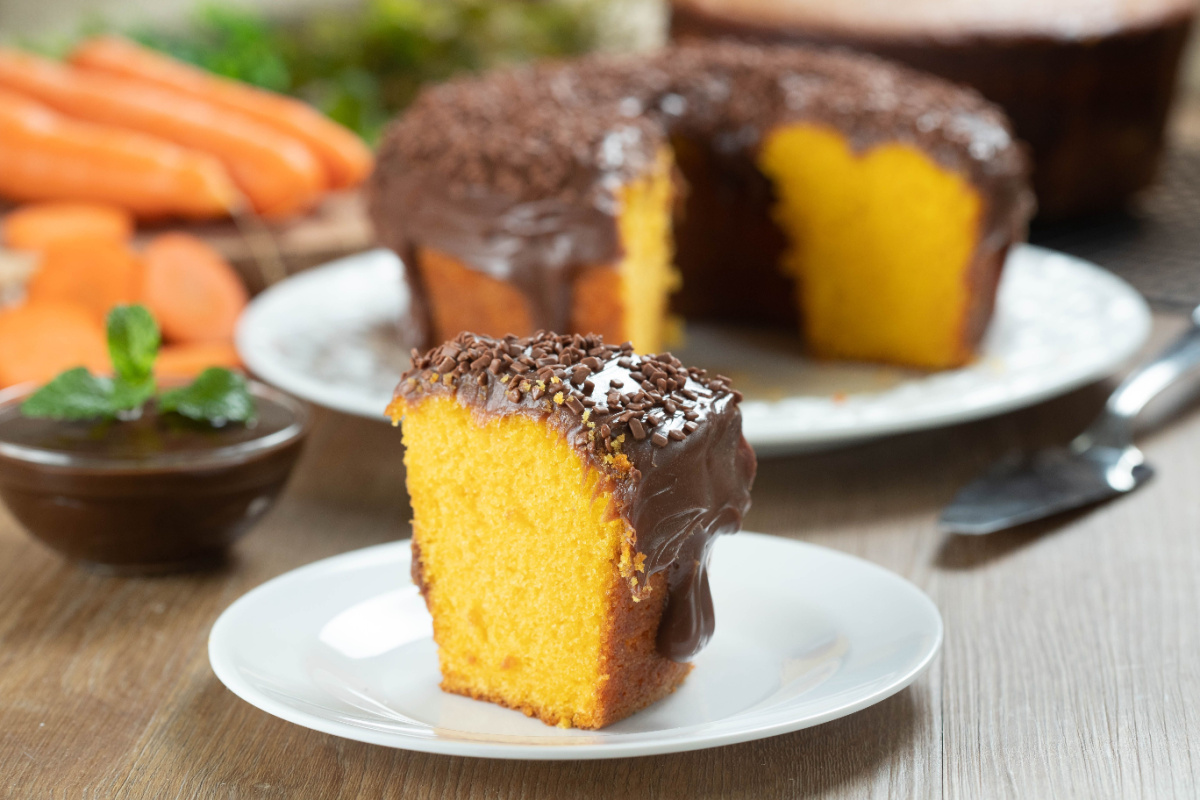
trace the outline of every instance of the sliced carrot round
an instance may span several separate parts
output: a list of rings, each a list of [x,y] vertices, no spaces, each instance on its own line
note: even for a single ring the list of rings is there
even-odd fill
[[[10,213],[4,218],[2,227],[3,243],[12,249],[41,250],[53,244],[74,239],[102,240],[124,245],[131,240],[135,225],[132,215],[124,209],[109,204],[76,202],[47,202],[28,204]]]
[[[45,383],[64,370],[82,366],[99,373],[109,373],[110,365],[103,328],[98,325],[89,309],[70,303],[34,302],[0,312],[0,388],[28,382]]]
[[[168,345],[160,349],[155,365],[155,372],[160,380],[183,379],[192,379],[210,367],[223,367],[233,369],[241,366],[241,359],[231,341]]]
[[[228,262],[212,247],[197,237],[182,233],[168,233],[155,238],[143,251],[144,271],[141,299],[158,321],[165,338],[171,343],[188,343],[232,340],[236,324],[247,302],[247,291],[239,276]]]
[[[101,239],[73,239],[49,245],[43,252],[37,269],[26,288],[30,302],[71,302],[89,309],[101,327],[109,311],[116,305],[136,302],[142,280],[142,265],[138,256],[124,245]]]

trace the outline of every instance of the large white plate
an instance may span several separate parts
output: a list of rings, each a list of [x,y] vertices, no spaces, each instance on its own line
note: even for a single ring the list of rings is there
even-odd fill
[[[1150,329],[1150,313],[1143,298],[1125,282],[1086,261],[1032,246],[1021,246],[1011,253],[1000,289],[996,313],[978,360],[967,368],[931,374],[875,365],[821,362],[804,358],[798,337],[723,326],[689,324],[687,346],[675,351],[681,359],[729,376],[748,397],[742,407],[745,434],[760,455],[845,444],[859,440],[981,418],[1035,403],[1111,374],[1142,345]],[[344,412],[381,419],[399,374],[408,367],[408,349],[397,330],[408,303],[398,259],[387,251],[370,251],[291,277],[256,298],[242,319],[236,340],[244,362],[263,379],[306,399]]]
[[[275,716],[312,729],[368,743],[441,754],[520,759],[612,758],[684,751],[753,740],[801,729],[853,713],[888,697],[910,684],[932,660],[942,641],[942,621],[934,603],[911,583],[873,564],[832,550],[759,534],[743,533],[718,541],[712,557],[711,582],[717,616],[716,633],[680,690],[657,704],[599,732],[557,729],[502,707],[441,692],[430,620],[419,593],[409,580],[409,541],[373,547],[317,562],[270,581],[237,600],[215,623],[209,639],[209,659],[218,678],[239,697]]]

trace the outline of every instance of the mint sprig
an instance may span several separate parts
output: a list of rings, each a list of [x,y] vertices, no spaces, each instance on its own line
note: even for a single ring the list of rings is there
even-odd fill
[[[208,368],[188,386],[164,392],[159,399],[159,409],[165,412],[175,412],[194,420],[206,420],[216,425],[222,425],[228,422],[246,422],[254,418],[255,408],[245,380],[241,375],[222,368]]]
[[[83,367],[67,370],[36,391],[22,404],[21,413],[27,417],[67,420],[107,419],[138,416],[146,402],[155,396],[157,389],[153,368],[161,343],[160,329],[150,312],[142,305],[114,307],[107,319],[107,337],[109,351],[116,375],[111,378],[95,375]],[[173,413],[218,427],[231,422],[248,422],[255,417],[255,404],[246,381],[241,375],[223,368],[208,368],[189,386],[164,391],[158,398],[159,409],[166,413]]]

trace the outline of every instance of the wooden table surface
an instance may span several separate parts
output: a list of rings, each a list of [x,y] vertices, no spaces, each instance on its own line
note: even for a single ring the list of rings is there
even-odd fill
[[[822,454],[763,461],[746,527],[847,551],[903,574],[933,596],[947,623],[944,650],[917,684],[879,705],[840,721],[758,742],[671,756],[573,763],[505,762],[408,753],[334,738],[277,720],[234,697],[212,675],[205,650],[209,627],[224,608],[252,586],[309,561],[406,536],[408,515],[397,431],[372,422],[324,412],[289,491],[263,524],[238,546],[235,562],[215,573],[148,579],[107,578],[79,570],[33,541],[0,509],[0,797],[164,798],[277,797],[561,798],[566,797],[1194,797],[1200,789],[1200,650],[1200,412],[1187,406],[1141,440],[1160,473],[1145,489],[1096,510],[985,539],[949,538],[935,531],[934,518],[962,481],[1014,446],[1067,440],[1101,404],[1105,384],[1004,417]],[[1180,317],[1156,317],[1157,342],[1183,326]]]

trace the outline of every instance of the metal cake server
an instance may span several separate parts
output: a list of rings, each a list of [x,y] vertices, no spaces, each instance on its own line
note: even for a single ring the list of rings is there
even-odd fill
[[[940,527],[948,532],[977,535],[987,534],[1077,508],[1134,490],[1154,473],[1139,449],[1133,445],[1133,421],[1149,402],[1200,364],[1200,306],[1191,312],[1192,327],[1153,360],[1135,369],[1113,392],[1098,419],[1065,447],[1056,447],[1001,460],[979,478],[961,489],[939,518]]]

